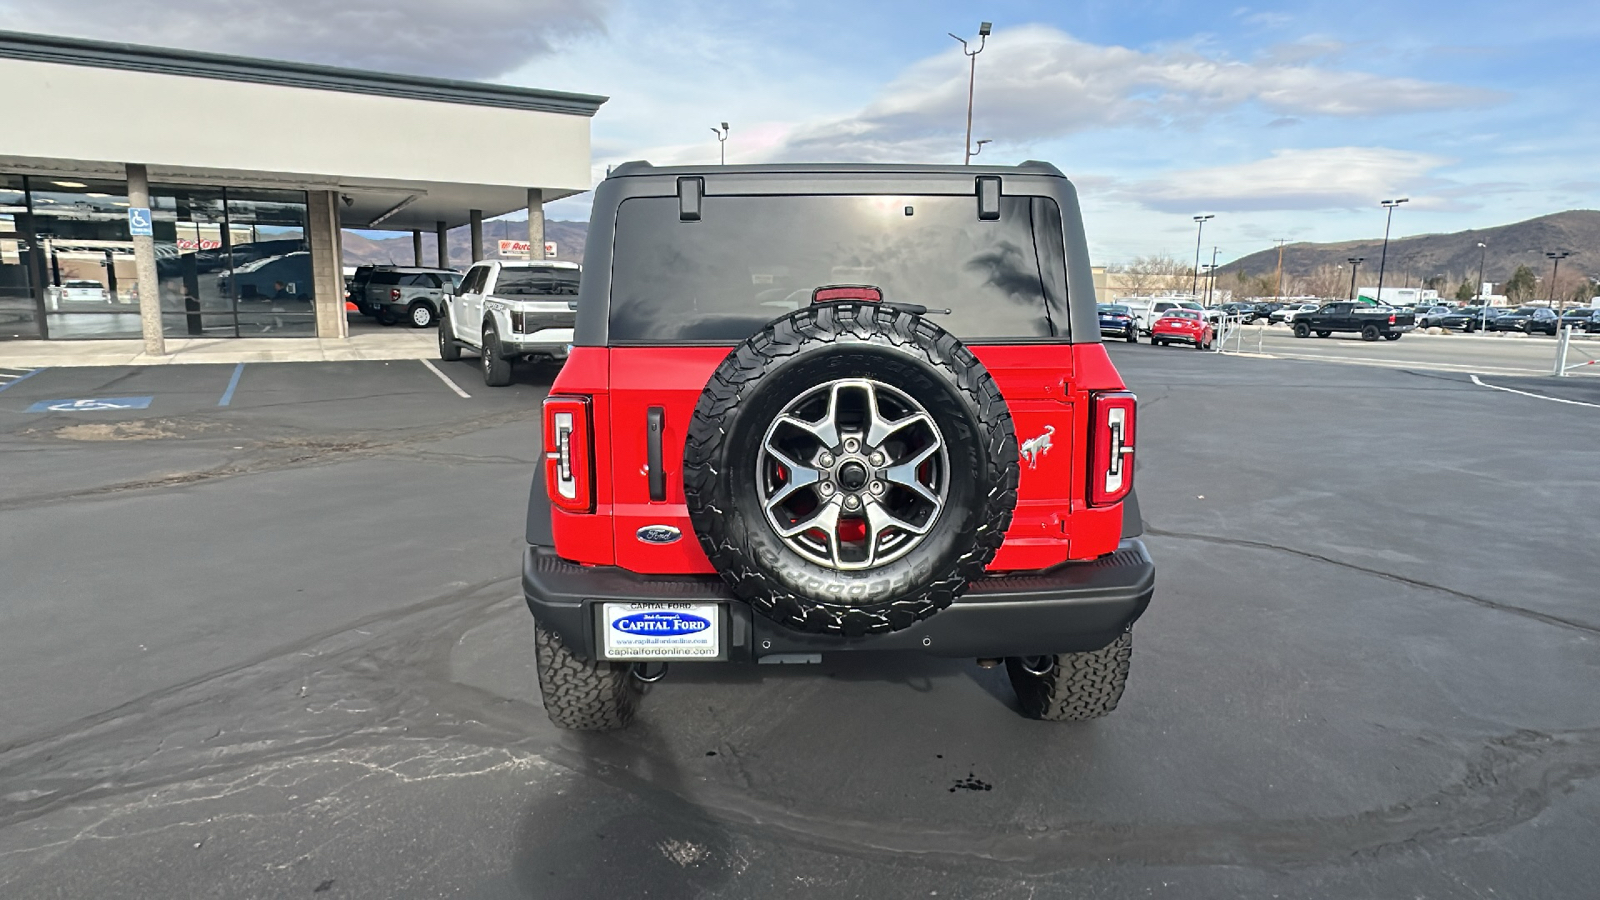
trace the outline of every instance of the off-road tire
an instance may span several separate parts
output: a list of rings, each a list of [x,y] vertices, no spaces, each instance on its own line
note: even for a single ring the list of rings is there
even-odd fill
[[[1361,340],[1369,342],[1377,341],[1381,333],[1375,325],[1368,325],[1363,327],[1361,334]]]
[[[439,355],[441,360],[449,362],[458,361],[461,357],[461,347],[453,335],[447,307],[441,309],[438,321],[438,335]]]
[[[1293,326],[1293,333],[1296,338],[1307,338],[1312,333],[1309,325],[1302,323],[1295,323]]]
[[[1383,335],[1384,339],[1390,341],[1395,341],[1401,338],[1402,334],[1397,332],[1390,332]]]
[[[565,647],[557,633],[546,628],[535,620],[535,654],[537,673],[543,704],[552,723],[564,729],[587,731],[610,731],[626,727],[635,713],[642,693],[641,685],[630,674],[631,664],[586,660]]]
[[[701,395],[687,430],[683,475],[688,512],[703,550],[737,598],[788,629],[850,636],[901,630],[951,605],[985,569],[1001,545],[1016,504],[1020,464],[1011,415],[994,380],[976,356],[955,337],[926,318],[887,305],[846,301],[813,305],[778,318],[734,349],[716,370]],[[785,543],[768,522],[757,495],[753,462],[770,421],[796,397],[823,381],[868,376],[892,385],[921,404],[937,424],[948,453],[947,497],[938,521],[911,551],[879,567],[844,571],[809,560]]]
[[[482,336],[480,365],[486,386],[497,387],[511,385],[513,377],[513,362],[504,356],[497,332],[492,326],[485,326]]]
[[[1100,650],[1055,655],[1053,667],[1044,675],[1035,675],[1024,669],[1020,658],[1013,657],[1006,660],[1006,668],[1023,714],[1031,718],[1052,721],[1082,721],[1106,716],[1116,708],[1124,692],[1132,655],[1131,633],[1125,632],[1114,641]]]
[[[1327,338],[1331,336],[1332,332],[1328,330],[1318,330],[1316,334],[1318,338]]]

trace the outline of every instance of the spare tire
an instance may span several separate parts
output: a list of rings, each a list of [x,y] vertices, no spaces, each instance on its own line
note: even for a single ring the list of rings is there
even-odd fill
[[[1011,416],[991,374],[959,340],[929,320],[899,307],[841,300],[807,307],[773,321],[728,354],[701,394],[687,435],[683,478],[689,514],[703,550],[737,597],[768,618],[797,631],[851,635],[898,631],[949,606],[985,569],[1002,543],[1015,507],[1020,461]]]

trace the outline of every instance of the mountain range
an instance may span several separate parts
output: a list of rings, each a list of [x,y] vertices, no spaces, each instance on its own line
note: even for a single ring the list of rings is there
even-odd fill
[[[414,261],[412,239],[409,235],[386,238],[374,238],[358,232],[346,230],[343,235],[343,265],[348,268],[364,264],[412,265]],[[556,259],[581,262],[586,241],[587,222],[547,220],[545,228],[546,240],[557,243]],[[526,240],[526,223],[518,221],[491,221],[484,224],[484,240],[485,258],[498,259],[498,243],[500,239]],[[462,227],[451,230],[447,236],[451,267],[464,271],[471,261],[470,229]],[[423,233],[424,265],[435,265],[435,234]]]
[[[1572,255],[1560,263],[1563,282],[1570,274],[1600,275],[1600,210],[1569,210],[1501,226],[1442,234],[1427,234],[1389,240],[1385,283],[1399,285],[1409,278],[1414,283],[1442,273],[1452,286],[1465,279],[1476,283],[1481,253],[1484,281],[1506,282],[1519,265],[1527,266],[1542,279],[1549,276],[1553,263],[1544,254],[1565,251]],[[1360,270],[1362,284],[1375,283],[1382,249],[1382,238],[1330,243],[1288,243],[1283,248],[1284,279],[1312,276],[1319,268],[1344,266],[1350,257],[1365,257]],[[1218,268],[1221,274],[1275,275],[1279,250],[1275,247],[1247,255]]]

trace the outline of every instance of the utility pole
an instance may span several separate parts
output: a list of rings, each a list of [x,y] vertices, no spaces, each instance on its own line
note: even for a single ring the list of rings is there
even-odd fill
[[[1352,266],[1351,282],[1349,300],[1354,301],[1356,294],[1356,279],[1360,263],[1364,261],[1365,257],[1351,257],[1346,260]]]
[[[719,141],[720,160],[720,164],[726,165],[725,148],[725,143],[727,139],[729,131],[729,124],[723,121],[720,125],[720,131],[716,126],[710,129],[716,134]]]
[[[981,53],[992,30],[992,22],[981,22],[979,31],[980,45],[976,50],[971,50],[965,40],[952,33],[947,34],[962,44],[963,52],[969,59],[969,89],[964,146],[964,165],[970,164],[972,154],[972,127],[976,56]]]
[[[1275,291],[1275,299],[1281,300],[1282,296],[1283,253],[1286,239],[1277,239],[1278,249],[1277,280]]]
[[[1198,226],[1194,271],[1194,276],[1191,289],[1191,296],[1198,296],[1198,283],[1201,240],[1205,221],[1214,218],[1214,214],[1205,214],[1192,217]]]
[[[1387,216],[1385,234],[1380,262],[1380,274],[1378,282],[1376,302],[1381,305],[1383,303],[1382,292],[1386,262],[1387,246],[1389,239],[1393,211],[1398,205],[1408,202],[1409,198],[1399,198],[1380,202],[1382,206],[1387,209]]]

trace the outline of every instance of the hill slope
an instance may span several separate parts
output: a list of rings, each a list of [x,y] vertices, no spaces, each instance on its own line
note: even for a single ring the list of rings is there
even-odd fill
[[[1484,271],[1485,281],[1505,282],[1518,265],[1527,265],[1542,278],[1548,277],[1551,267],[1545,251],[1570,251],[1572,256],[1561,264],[1563,280],[1568,272],[1600,275],[1600,210],[1570,210],[1502,226],[1444,234],[1432,234],[1393,239],[1389,243],[1386,284],[1402,284],[1408,275],[1413,285],[1434,274],[1445,274],[1453,286],[1465,278],[1476,282],[1480,256],[1479,241],[1487,244]],[[1361,284],[1374,284],[1383,240],[1379,239],[1333,243],[1295,243],[1284,245],[1283,262],[1285,278],[1309,276],[1321,266],[1342,266],[1349,257],[1366,257],[1361,266]],[[1278,249],[1272,248],[1245,256],[1219,268],[1226,275],[1241,271],[1251,275],[1276,273]]]

